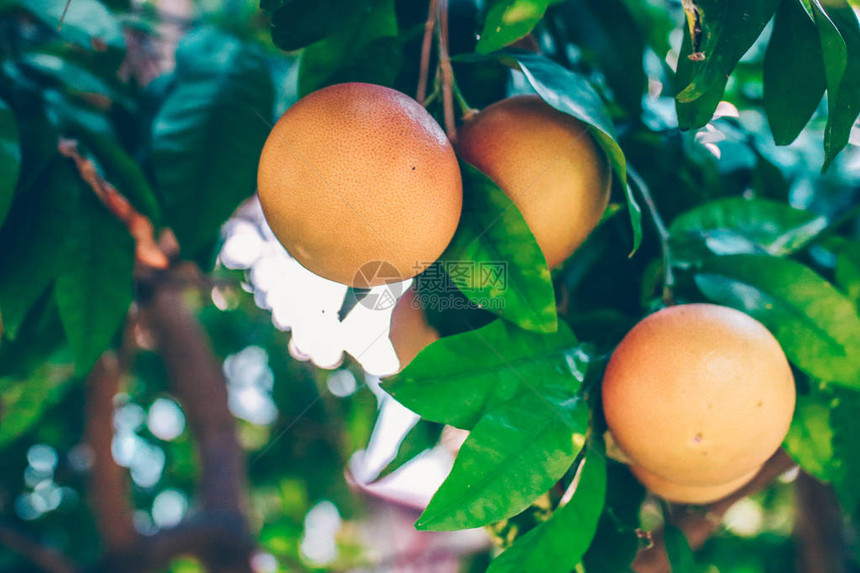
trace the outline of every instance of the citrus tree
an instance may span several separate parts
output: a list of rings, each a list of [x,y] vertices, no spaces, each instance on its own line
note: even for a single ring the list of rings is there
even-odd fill
[[[523,572],[854,571],[860,564],[856,533],[860,509],[860,205],[855,123],[860,112],[860,20],[848,0],[566,0],[0,0],[0,569],[7,571],[457,571]],[[383,485],[441,451],[445,474],[411,506]],[[359,463],[385,436],[396,444],[372,472]],[[395,410],[408,421],[399,433],[383,422]],[[394,514],[409,526],[381,527]],[[403,538],[423,540],[399,553]]]

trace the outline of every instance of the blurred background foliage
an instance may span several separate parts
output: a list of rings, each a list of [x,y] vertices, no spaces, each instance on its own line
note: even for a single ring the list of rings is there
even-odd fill
[[[350,486],[343,473],[354,453],[367,447],[379,407],[359,365],[350,359],[332,373],[291,357],[288,339],[256,301],[247,274],[217,264],[222,224],[254,190],[257,158],[272,121],[300,96],[332,82],[358,80],[382,83],[412,94],[415,89],[427,3],[405,0],[329,1],[325,21],[315,20],[291,0],[244,0],[75,0],[57,30],[66,3],[58,0],[0,0],[0,308],[3,330],[0,346],[0,513],[3,525],[21,530],[82,563],[97,563],[102,549],[86,487],[92,456],[85,443],[85,375],[107,347],[121,347],[123,318],[134,296],[132,242],[56,148],[59,137],[75,139],[81,152],[143,215],[175,231],[184,259],[196,262],[208,278],[187,296],[223,365],[241,444],[247,457],[252,529],[259,540],[257,571],[399,570],[376,562],[362,533],[381,503]],[[766,75],[781,79],[803,54],[769,24],[735,68],[721,96],[676,110],[676,66],[690,46],[681,1],[573,0],[531,3],[546,8],[528,40],[549,58],[589,81],[606,104],[627,161],[648,187],[671,230],[680,300],[732,298],[731,269],[711,269],[719,279],[703,287],[697,265],[710,254],[793,256],[839,287],[855,307],[860,303],[860,247],[857,214],[860,159],[849,124],[851,143],[838,155],[827,117],[839,103],[820,98],[832,77],[799,78],[767,95]],[[132,476],[135,526],[145,535],[175,525],[195,506],[199,465],[183,408],[172,392],[160,356],[143,340],[115,406],[113,456]],[[625,216],[624,189],[616,183],[611,211],[586,244],[553,277],[562,319],[599,352],[607,352],[642,314],[658,304],[661,276],[660,241],[647,222],[641,248],[629,257],[635,234]],[[780,483],[732,508],[721,531],[696,554],[696,570],[728,573],[783,572],[793,569],[796,503],[790,484]],[[851,395],[818,383],[834,369],[797,371],[801,397],[788,448],[808,472],[837,483],[848,512],[856,511],[857,441]],[[485,19],[492,23],[496,3],[450,0],[450,46],[458,85],[471,107],[480,108],[526,86],[523,76],[491,58],[462,57],[473,52],[488,53],[519,37],[477,40]],[[587,571],[620,571],[639,545],[616,532],[619,522],[648,530],[663,519],[652,501],[635,511],[642,489],[627,482],[608,495],[615,522],[604,515],[595,544],[583,560]],[[429,318],[444,336],[488,320],[474,314],[434,313]],[[456,557],[462,571],[484,571],[491,550],[478,542],[467,557]],[[413,455],[436,443],[440,428],[423,424],[408,444]],[[0,547],[0,571],[37,571],[28,561]],[[202,570],[202,564],[183,557],[167,568],[176,573]],[[757,213],[727,198],[763,199]],[[769,56],[768,45],[779,40],[792,57]],[[610,484],[630,479],[620,467],[610,467]],[[793,114],[800,100],[809,110],[808,126]],[[858,52],[851,50],[845,74],[856,74]],[[441,98],[433,96],[429,110],[441,120]],[[804,92],[786,103],[778,90]],[[348,390],[332,392],[333,378]]]

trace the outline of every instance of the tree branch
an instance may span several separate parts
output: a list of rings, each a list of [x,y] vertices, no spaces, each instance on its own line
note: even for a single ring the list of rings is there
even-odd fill
[[[821,483],[805,472],[801,472],[795,483],[795,493],[797,504],[797,516],[795,528],[796,545],[798,552],[796,565],[799,573],[818,571],[830,573],[845,573],[849,556],[842,526],[843,518],[838,499],[831,488]]]
[[[430,0],[427,19],[425,25],[420,64],[419,81],[416,95],[416,99],[421,105],[425,105],[425,98],[428,80],[429,70],[429,65],[432,43],[433,33],[436,23],[438,7],[438,0]]]
[[[54,549],[42,545],[39,541],[20,531],[11,524],[2,519],[0,523],[0,545],[4,546],[26,558],[35,565],[47,573],[75,573],[79,572],[79,567]]]
[[[210,554],[206,560],[211,563],[211,570],[250,572],[250,553],[252,546],[245,517],[245,460],[237,437],[235,420],[228,408],[227,382],[218,359],[213,352],[207,335],[186,304],[184,287],[165,281],[157,286],[143,306],[143,316],[154,336],[157,347],[170,377],[173,388],[185,411],[195,438],[201,466],[200,489],[201,506],[206,515],[221,514],[229,516],[236,524],[231,534],[246,551],[241,556],[229,551],[224,554]],[[224,548],[223,544],[216,543],[207,547],[214,551]]]
[[[108,554],[120,553],[129,550],[137,541],[139,537],[133,522],[133,509],[130,504],[130,494],[125,471],[117,465],[112,456],[114,399],[119,390],[121,371],[117,358],[108,351],[97,362],[87,380],[86,429],[86,440],[92,449],[94,456],[90,480],[90,497],[99,530]]]
[[[113,215],[127,227],[136,244],[136,260],[145,266],[157,269],[164,269],[168,267],[169,261],[167,256],[158,245],[154,235],[154,227],[149,219],[136,210],[131,204],[115,187],[100,176],[93,162],[81,156],[78,150],[76,141],[67,139],[61,139],[58,145],[58,149],[61,154],[74,160],[77,169],[81,177],[91,188],[102,203],[110,210]]]
[[[457,139],[456,126],[454,114],[453,89],[454,78],[448,51],[448,0],[439,0],[439,68],[442,78],[443,108],[446,133],[449,139],[453,142]]]
[[[673,521],[683,531],[692,549],[697,550],[712,536],[719,527],[725,514],[736,502],[765,488],[779,476],[795,466],[794,461],[781,449],[772,456],[753,480],[741,489],[727,497],[702,508],[689,507]],[[633,563],[633,570],[637,573],[670,573],[670,566],[664,542],[662,528],[652,533],[651,537],[653,544],[648,548],[640,551]]]

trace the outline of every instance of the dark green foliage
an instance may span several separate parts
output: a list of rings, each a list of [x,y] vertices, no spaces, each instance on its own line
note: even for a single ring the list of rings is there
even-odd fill
[[[500,523],[505,549],[462,558],[472,572],[627,572],[658,516],[626,466],[605,457],[600,392],[601,367],[632,324],[662,306],[666,264],[672,265],[674,302],[708,301],[737,308],[760,320],[779,340],[796,374],[799,401],[784,447],[803,470],[833,487],[853,528],[860,522],[860,446],[860,242],[856,148],[848,142],[860,109],[860,23],[847,0],[708,0],[668,3],[627,0],[450,0],[449,23],[457,123],[473,107],[484,107],[508,94],[534,92],[555,109],[581,120],[607,156],[614,172],[611,204],[599,226],[563,266],[550,272],[520,212],[492,180],[463,163],[464,217],[437,270],[453,289],[416,286],[420,296],[444,296],[471,310],[425,308],[442,338],[422,351],[404,370],[382,383],[382,390],[421,416],[381,474],[384,479],[438,445],[445,424],[469,431],[450,472],[415,525],[424,530],[456,530]],[[268,425],[236,420],[247,467],[251,522],[258,546],[288,571],[382,570],[356,540],[378,505],[347,479],[353,454],[367,447],[383,397],[352,361],[338,367],[356,375],[355,391],[341,398],[328,391],[329,373],[290,356],[290,334],[277,331],[263,299],[243,292],[254,275],[212,267],[223,223],[254,192],[257,160],[276,115],[305,94],[337,82],[360,81],[385,85],[415,95],[428,0],[216,0],[198,3],[188,22],[126,0],[73,0],[58,29],[67,0],[0,0],[0,518],[91,568],[97,568],[104,544],[96,530],[83,447],[88,372],[104,351],[121,351],[128,309],[144,307],[160,272],[135,267],[135,240],[95,194],[102,177],[162,232],[169,227],[179,239],[178,268],[205,261],[201,272],[176,273],[219,361],[250,350],[265,359],[241,370],[265,377],[278,418]],[[142,328],[117,401],[116,429],[132,419],[114,448],[131,447],[164,462],[156,484],[141,486],[132,466],[131,497],[143,528],[160,492],[182,492],[191,507],[199,505],[200,450],[194,424],[174,438],[160,438],[146,419],[157,400],[180,400],[158,353]],[[674,571],[783,572],[796,567],[791,484],[777,484],[744,503],[765,515],[757,530],[740,534],[730,524],[694,554],[682,530],[665,526],[665,547]],[[334,562],[318,566],[302,553],[308,510],[324,500],[334,503],[343,521]],[[49,479],[63,490],[64,503],[27,521],[21,507],[38,485],[29,456],[34,445],[50,445],[59,460]],[[443,95],[437,39],[432,36],[426,108],[443,124]],[[182,31],[174,69],[143,66],[171,26]],[[457,274],[443,262],[507,263],[504,285],[483,274]],[[98,176],[88,178],[57,149],[61,139],[72,140]],[[0,570],[29,571],[28,561],[0,550]],[[169,564],[170,573],[197,571],[194,561]],[[664,238],[651,208],[668,224]]]

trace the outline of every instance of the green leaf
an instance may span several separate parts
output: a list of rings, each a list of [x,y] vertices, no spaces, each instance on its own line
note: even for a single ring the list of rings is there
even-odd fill
[[[710,122],[719,103],[722,99],[728,79],[728,74],[713,85],[699,97],[691,101],[681,101],[676,98],[675,105],[680,130],[697,129],[703,127]],[[680,57],[677,66],[675,81],[676,90],[679,91],[689,84],[694,72],[694,62],[687,57]],[[692,42],[689,28],[684,25],[681,54],[689,54],[692,50]]]
[[[848,513],[855,513],[860,507],[860,490],[856,487],[860,476],[860,422],[860,394],[854,391],[842,390],[837,390],[831,413],[832,447],[837,470],[834,486],[842,504]]]
[[[798,394],[796,407],[790,428],[784,442],[785,449],[804,471],[822,480],[829,482],[833,480],[835,471],[832,444],[832,431],[830,425],[830,397],[820,392],[814,392],[808,395]],[[827,399],[822,401],[822,396]]]
[[[860,242],[852,242],[839,249],[835,273],[835,278],[836,282],[855,304],[860,308]]]
[[[299,71],[299,95],[303,96],[329,85],[346,82],[363,82],[391,86],[398,74],[402,60],[402,49],[398,37],[398,28],[394,0],[360,0],[361,10],[350,20],[350,24],[340,32],[310,46],[303,51]]]
[[[694,573],[697,569],[693,552],[685,535],[680,529],[670,523],[666,523],[664,527],[664,541],[672,573]]]
[[[71,368],[48,363],[44,363],[25,379],[0,379],[0,411],[3,415],[3,422],[0,426],[0,448],[5,446],[35,426],[48,408],[57,403],[71,386],[72,376]]]
[[[609,158],[613,170],[618,174],[622,188],[625,190],[634,238],[633,253],[637,250],[642,238],[641,221],[641,210],[627,183],[626,162],[623,152],[615,138],[613,124],[603,101],[585,79],[543,56],[529,52],[518,50],[507,50],[495,56],[504,64],[522,71],[527,80],[541,98],[554,108],[578,119],[588,125],[589,131]]]
[[[594,539],[582,559],[588,573],[615,573],[631,570],[631,565],[639,549],[639,538],[636,531],[640,528],[639,511],[645,497],[645,490],[625,465],[607,459],[607,485],[605,506]]]
[[[469,299],[525,329],[545,333],[554,332],[558,326],[555,296],[549,269],[537,243],[519,210],[507,195],[488,177],[471,165],[461,162],[461,170],[463,181],[463,213],[457,230],[448,247],[440,258],[453,282]]]
[[[67,231],[70,222],[75,220],[75,200],[82,193],[89,192],[66,160],[56,160],[47,168],[27,191],[18,195],[13,204],[8,220],[0,232],[0,244],[15,245],[15,249],[0,249],[0,312],[6,336],[15,338],[29,310],[58,275],[70,256]]]
[[[452,530],[478,527],[513,516],[527,508],[531,502],[551,487],[567,470],[584,444],[589,415],[587,403],[572,392],[567,384],[524,389],[515,399],[488,410],[472,430],[460,450],[450,474],[434,496],[416,524],[419,530]]]
[[[4,101],[0,98],[0,226],[5,219],[13,199],[21,165],[21,150],[18,129],[14,115]]]
[[[161,196],[165,221],[174,230],[185,254],[196,254],[216,239],[221,225],[242,201],[254,192],[259,155],[271,127],[270,121],[274,103],[274,91],[266,59],[259,49],[211,28],[204,28],[189,33],[180,44],[177,54],[176,84],[154,121],[152,139],[153,167]]]
[[[763,71],[764,95],[763,104],[776,145],[788,145],[796,139],[819,105],[826,86],[822,49],[815,23],[800,0],[784,0],[778,8],[771,37],[766,51]]]
[[[576,339],[564,323],[559,323],[559,330],[552,334],[541,334],[524,331],[504,321],[498,320],[482,328],[438,340],[426,348],[400,373],[383,382],[383,388],[402,404],[429,420],[465,429],[471,429],[487,410],[511,399],[526,387],[538,387],[546,385],[563,385],[576,392],[584,379],[588,356],[576,346]]]
[[[330,36],[343,28],[363,9],[365,2],[353,0],[282,0],[276,3],[263,1],[260,8],[270,13],[272,39],[275,45],[286,51],[291,51],[299,49]]]
[[[685,81],[684,85],[678,84],[679,92],[676,99],[680,102],[691,102],[707,94],[717,86],[724,83],[741,58],[753,44],[775,12],[780,0],[760,0],[756,2],[749,2],[742,0],[696,0],[701,26],[701,33],[697,42],[685,42],[679,57],[679,69],[678,78]],[[681,76],[680,71],[682,61],[689,67],[689,77]],[[689,59],[693,53],[703,54],[699,59]],[[688,35],[690,26],[685,26]]]
[[[438,444],[444,426],[420,418],[415,425],[411,428],[399,445],[396,455],[385,467],[376,479],[380,479],[393,473],[420,454],[432,448]]]
[[[73,351],[78,376],[87,374],[100,355],[107,349],[121,326],[133,299],[134,242],[125,227],[99,203],[92,193],[85,193],[80,201],[76,217],[67,230],[67,240],[70,244],[70,261],[58,277],[55,286],[55,297],[63,326]]]
[[[68,94],[96,104],[96,107],[104,109],[114,103],[121,103],[129,107],[133,105],[128,98],[121,94],[113,87],[86,67],[76,64],[68,58],[48,53],[33,52],[25,54],[18,60],[18,64],[32,75],[36,76],[43,82],[61,89]]]
[[[603,507],[607,483],[605,458],[600,451],[588,454],[580,471],[579,481],[570,501],[554,512],[551,518],[515,541],[513,545],[492,562],[487,573],[569,573],[579,563],[594,537]]]
[[[712,301],[742,310],[762,322],[776,337],[789,359],[811,377],[860,389],[860,318],[853,303],[830,284],[809,268],[792,260],[756,255],[731,255],[707,260],[695,278],[696,285]]]
[[[823,170],[826,170],[841,150],[847,145],[852,127],[860,112],[860,24],[851,6],[844,0],[828,0],[823,4],[817,0],[812,0],[811,6],[818,29],[824,57],[824,69],[827,82],[829,114],[824,139],[825,158]]]
[[[566,32],[572,43],[582,50],[585,57],[593,61],[604,76],[613,93],[614,100],[626,110],[632,118],[638,118],[641,114],[642,95],[646,90],[648,80],[642,63],[647,43],[646,34],[656,32],[656,22],[637,22],[632,5],[620,0],[584,0],[577,2],[567,2],[558,9],[558,15],[564,18]],[[668,39],[670,29],[665,32]],[[668,19],[668,12],[663,15]]]
[[[476,47],[476,51],[484,54],[501,49],[530,33],[536,24],[540,21],[549,5],[560,0],[491,0],[487,13],[483,29]]]
[[[673,258],[678,263],[694,264],[707,257],[710,253],[719,255],[738,254],[769,254],[775,256],[785,256],[793,253],[809,244],[827,225],[826,218],[775,201],[760,199],[727,198],[705,203],[677,217],[670,226]]]
[[[52,29],[58,29],[60,35],[66,40],[84,48],[100,51],[109,48],[121,50],[125,48],[125,41],[120,23],[108,9],[97,0],[73,0],[66,11],[67,0],[8,0],[13,4],[17,5],[27,10]],[[64,12],[67,11],[60,27],[59,25]]]

